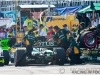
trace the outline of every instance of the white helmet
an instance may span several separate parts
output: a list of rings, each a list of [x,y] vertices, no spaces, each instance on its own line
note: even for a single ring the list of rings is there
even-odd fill
[[[12,22],[11,25],[12,26],[16,25],[16,23],[14,22]]]

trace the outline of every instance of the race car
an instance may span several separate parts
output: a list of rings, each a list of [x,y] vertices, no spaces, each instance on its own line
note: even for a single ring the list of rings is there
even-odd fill
[[[3,51],[1,47],[0,48],[0,66],[4,66],[4,60]]]
[[[60,65],[64,65],[66,60],[66,54],[64,49],[60,47],[57,46],[56,42],[52,41],[53,42],[40,42],[40,44],[39,45],[34,47],[32,52],[31,53],[33,57],[26,56],[24,62],[23,60],[24,67],[25,65],[36,64],[43,64],[47,65],[52,64]],[[14,48],[16,49],[14,55],[14,59],[15,65],[16,63],[20,58],[26,50],[26,48],[24,47],[17,47],[19,48]]]
[[[7,42],[8,39],[0,39],[0,54],[1,52],[0,56],[1,56],[0,60],[1,58],[4,65],[8,65],[9,63],[9,53],[7,44],[8,40]]]

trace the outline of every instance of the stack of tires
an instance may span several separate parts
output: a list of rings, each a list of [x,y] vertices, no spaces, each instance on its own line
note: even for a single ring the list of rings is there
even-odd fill
[[[98,41],[95,34],[91,31],[87,31],[81,34],[80,35],[77,41],[80,43],[80,45],[79,43],[80,48],[91,48],[89,49],[96,47]]]
[[[84,48],[89,49],[90,53],[89,51],[88,58],[88,60],[92,62],[96,62],[97,60],[97,54],[93,53],[93,51],[96,52],[93,50],[92,49],[96,48],[96,47],[98,43],[98,39],[95,33],[94,34],[94,30],[92,31],[93,30],[89,31],[85,31],[79,34],[79,36],[77,40],[77,41],[79,44],[80,48]],[[91,29],[91,28],[90,27],[90,29]]]

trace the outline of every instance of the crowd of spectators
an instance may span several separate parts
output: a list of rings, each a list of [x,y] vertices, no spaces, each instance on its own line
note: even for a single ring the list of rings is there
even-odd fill
[[[94,19],[92,16],[90,19],[85,15],[87,14],[83,14],[80,16],[76,15],[76,17],[79,21],[80,25],[78,26],[77,27],[78,33],[82,30],[89,27],[96,26],[97,26],[99,21],[98,21],[95,16]],[[19,19],[17,24],[13,23],[12,24],[10,28],[6,28],[5,26],[1,27],[0,28],[0,39],[14,37],[16,36],[16,25],[19,24]],[[51,26],[47,28],[47,32],[46,33],[43,29],[44,27],[43,23],[42,25],[41,23],[37,29],[36,28],[38,36],[49,36],[49,38],[53,35],[54,35],[53,27],[51,24]],[[25,34],[26,34],[28,30],[27,27],[27,26],[23,26],[25,27],[21,26],[23,27],[21,28],[24,33]],[[68,26],[66,25],[68,24],[63,24],[65,25],[62,25],[65,30],[70,30]],[[72,32],[69,33],[74,34]],[[24,23],[22,24],[24,25]],[[19,27],[19,29],[20,29],[20,28]]]
[[[9,27],[11,28],[6,28],[6,26],[1,26],[0,29],[0,39],[14,37],[12,36],[16,36],[16,34],[15,27],[13,26]]]

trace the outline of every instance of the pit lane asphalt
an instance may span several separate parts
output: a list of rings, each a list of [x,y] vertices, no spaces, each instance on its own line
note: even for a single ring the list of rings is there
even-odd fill
[[[28,66],[20,67],[16,67],[12,64],[11,64],[7,66],[0,67],[0,75],[28,75],[41,74],[72,74],[72,69],[75,69],[82,68],[80,69],[85,68],[83,69],[88,68],[95,68],[95,67],[99,69],[100,69],[100,65],[92,65],[88,64],[82,65],[76,65],[70,66],[67,64],[66,64],[63,66],[53,65],[45,66],[41,65],[43,66]],[[100,75],[99,73],[98,75]]]

